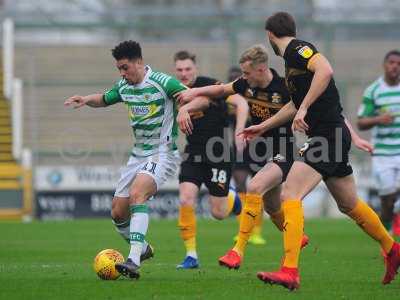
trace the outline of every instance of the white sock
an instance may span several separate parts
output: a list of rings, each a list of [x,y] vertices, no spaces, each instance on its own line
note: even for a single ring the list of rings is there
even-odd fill
[[[130,252],[128,256],[136,265],[140,266],[140,256],[144,248],[145,240],[145,236],[147,232],[149,222],[148,209],[146,204],[142,204],[140,205],[135,205],[131,206],[131,210],[130,233]]]
[[[190,256],[196,259],[198,258],[197,253],[196,251],[187,251],[186,256]]]
[[[127,220],[119,223],[112,219],[112,221],[114,225],[116,230],[122,237],[125,240],[129,243],[130,243],[130,219]],[[146,251],[148,244],[148,243],[145,239],[142,249],[141,254],[144,254]]]

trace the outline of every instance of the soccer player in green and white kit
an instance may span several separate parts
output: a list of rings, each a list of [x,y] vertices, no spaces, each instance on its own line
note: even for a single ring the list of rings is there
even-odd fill
[[[365,91],[363,97],[363,101],[359,111],[357,124],[360,130],[367,130],[373,127],[373,136],[374,150],[372,160],[372,169],[374,176],[377,180],[378,192],[381,199],[381,220],[387,230],[391,230],[392,226],[394,205],[400,190],[400,51],[396,50],[392,50],[386,54],[383,63],[384,75],[373,82]]]
[[[175,117],[177,113],[175,94],[187,88],[175,78],[163,73],[154,71],[143,62],[140,44],[134,41],[125,41],[116,46],[112,51],[118,69],[122,78],[109,90],[103,94],[95,94],[84,96],[74,96],[65,101],[65,106],[72,105],[77,108],[87,105],[91,107],[103,107],[122,102],[128,107],[130,122],[135,138],[135,143],[127,167],[123,170],[113,199],[111,215],[118,232],[130,241],[130,252],[126,262],[116,265],[117,270],[122,274],[131,278],[139,278],[140,261],[152,255],[152,250],[145,240],[149,222],[148,209],[146,201],[155,194],[161,185],[168,177],[173,176],[178,168],[180,161],[176,143],[178,129]]]

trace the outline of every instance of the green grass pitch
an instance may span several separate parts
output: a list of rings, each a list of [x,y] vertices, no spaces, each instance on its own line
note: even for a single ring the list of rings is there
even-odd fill
[[[102,249],[113,248],[126,255],[129,247],[114,230],[110,220],[88,220],[57,222],[36,222],[23,224],[16,222],[0,222],[0,299],[183,299],[386,299],[400,299],[400,276],[391,285],[383,286],[381,280],[384,269],[378,246],[348,220],[306,220],[306,230],[311,239],[309,246],[301,254],[301,289],[295,292],[291,292],[279,286],[266,285],[256,278],[256,272],[262,270],[274,270],[278,268],[282,251],[282,239],[280,233],[274,228],[269,220],[265,220],[263,234],[267,239],[267,246],[249,246],[243,265],[239,270],[230,270],[220,267],[216,259],[232,246],[232,236],[236,233],[237,223],[233,218],[226,221],[198,220],[198,246],[201,268],[197,270],[176,270],[175,266],[184,258],[183,246],[180,240],[175,220],[151,221],[148,239],[155,247],[155,258],[143,264],[140,281],[133,281],[122,278],[115,281],[101,281],[92,270],[93,257]]]

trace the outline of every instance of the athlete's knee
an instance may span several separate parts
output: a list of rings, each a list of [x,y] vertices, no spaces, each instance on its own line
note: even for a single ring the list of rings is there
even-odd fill
[[[180,206],[194,206],[196,202],[197,194],[198,193],[193,193],[192,191],[184,189],[181,189],[179,195]]]
[[[230,213],[226,210],[228,210],[228,204],[227,202],[228,198],[219,198],[221,197],[214,198],[212,195],[210,199],[210,208],[211,214],[214,218],[218,220],[222,220],[226,218],[226,216]]]
[[[357,197],[349,197],[339,202],[337,202],[337,204],[339,211],[345,214],[347,214],[351,212],[355,207],[357,203],[358,200]]]
[[[127,206],[125,202],[124,204],[124,200],[118,197],[114,197],[112,201],[111,216],[113,220],[117,222],[121,222],[129,218],[129,209],[127,209]]]
[[[138,189],[133,189],[130,191],[129,200],[130,205],[136,205],[145,203],[151,195],[146,193],[145,192]]]
[[[212,207],[211,212],[211,213],[214,218],[218,220],[222,220],[226,218],[227,213],[225,208],[221,207],[217,206],[219,207]]]
[[[297,199],[299,197],[296,193],[296,192],[291,186],[286,183],[285,184],[282,189],[281,198],[282,200],[293,199]]]
[[[248,193],[257,194],[262,194],[263,192],[263,187],[264,189],[262,182],[255,180],[251,180],[249,183],[247,190]]]

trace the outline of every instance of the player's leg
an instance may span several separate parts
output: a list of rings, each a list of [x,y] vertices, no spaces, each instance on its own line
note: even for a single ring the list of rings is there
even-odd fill
[[[251,179],[248,186],[244,205],[240,221],[239,232],[238,239],[233,249],[243,256],[246,245],[250,237],[250,235],[255,225],[256,218],[263,213],[263,200],[262,195],[266,192],[272,189],[281,183],[282,179],[282,170],[274,163],[268,163]]]
[[[393,215],[392,230],[394,236],[400,237],[400,207],[398,199],[400,195],[400,156],[395,157],[397,158],[396,165],[397,165],[395,179],[396,184],[397,182],[396,189],[396,197],[394,201]]]
[[[248,152],[248,147],[246,147],[242,153],[236,153],[235,160],[233,166],[232,177],[234,181],[236,191],[238,194],[242,203],[242,208],[244,205],[247,185],[247,181],[250,175],[249,163],[250,161],[250,156]],[[238,225],[240,222],[241,213],[237,217]],[[233,239],[236,243],[238,237],[236,234]]]
[[[255,181],[253,180],[257,173],[263,169],[267,163],[265,159],[271,155],[271,153],[268,153],[266,146],[262,143],[257,143],[255,147],[255,152],[248,153],[250,157],[249,162],[249,168],[252,180],[248,183],[254,185]],[[254,220],[254,225],[250,236],[248,242],[249,244],[258,245],[265,245],[267,241],[263,238],[262,234],[262,228],[264,217],[264,211],[262,198],[262,194],[259,194],[260,203],[261,201],[260,211],[257,215]],[[255,194],[255,191],[247,191],[251,194]]]
[[[282,206],[285,219],[283,228],[284,256],[280,272],[258,272],[257,277],[266,282],[280,284],[290,289],[294,289],[299,288],[300,281],[298,271],[298,264],[304,228],[304,216],[302,204],[302,199],[322,180],[322,176],[314,169],[305,163],[296,160],[290,170],[285,183],[283,187],[282,196],[283,201]]]
[[[264,211],[263,202],[261,202],[260,213],[258,214],[254,220],[254,226],[250,236],[248,242],[253,245],[265,245],[266,241],[262,235],[262,231],[264,218]]]
[[[382,222],[384,226],[389,232],[392,231],[392,225],[394,217],[394,205],[398,195],[397,193],[391,193],[393,194],[386,195],[382,195],[380,196],[381,204],[381,215],[380,217]]]
[[[397,164],[396,157],[374,156],[372,159],[372,173],[376,180],[377,184],[378,193],[380,197],[381,203],[381,215],[380,217],[383,224],[389,232],[392,228],[393,216],[394,204],[396,200],[399,181],[397,173]]]
[[[226,218],[232,214],[237,216],[240,215],[242,208],[242,203],[238,194],[235,189],[229,188],[228,195],[224,196],[217,196],[212,194],[212,191],[208,191],[210,192],[209,200],[209,204],[211,209],[211,214],[214,218],[218,220],[222,220]]]
[[[282,188],[285,183],[283,183],[270,190],[263,195],[264,207],[265,212],[268,213],[273,223],[279,231],[283,232],[284,226],[284,215],[282,207]],[[305,234],[303,234],[301,245],[301,249],[307,246],[309,242],[309,237]]]
[[[242,202],[245,197],[246,191],[246,189],[247,179],[249,175],[249,172],[247,167],[241,167],[235,166],[233,170],[232,176],[235,183],[235,188]]]
[[[380,243],[382,249],[386,255],[386,273],[383,282],[385,284],[390,283],[394,278],[400,265],[400,248],[399,244],[395,243],[393,239],[389,234],[381,222],[378,216],[365,202],[358,198],[353,175],[349,175],[344,177],[332,177],[326,180],[326,185],[337,203],[340,211],[346,214],[350,217],[371,237]]]
[[[180,201],[178,221],[178,225],[180,232],[181,237],[184,243],[186,250],[186,254],[185,258],[181,264],[177,265],[177,269],[192,269],[198,267],[198,259],[196,245],[196,224],[195,205],[197,200],[199,189],[200,184],[196,184],[191,182],[186,181],[180,183],[179,188],[179,197]],[[181,172],[187,172],[182,170]]]
[[[229,216],[231,212],[234,205],[233,204],[233,195],[231,199],[228,199],[228,196],[223,196],[221,197],[210,195],[208,199],[211,211],[211,215],[216,219],[218,220],[222,220]],[[238,201],[240,201],[239,199],[238,197]]]
[[[238,165],[235,163],[232,175],[233,181],[234,179],[235,188],[241,202],[243,208],[244,204],[246,192],[247,179],[249,175],[248,166]],[[240,222],[241,214],[238,214],[236,218],[238,222],[239,225]],[[239,235],[235,235],[233,238],[234,242],[236,242]]]
[[[282,206],[285,218],[284,227],[284,238],[285,258],[283,264],[284,267],[293,268],[297,268],[298,264],[299,252],[304,229],[304,217],[302,205],[302,199],[321,181],[322,177],[317,171],[305,163],[296,161],[290,170],[282,191],[282,197],[283,201]]]
[[[231,214],[239,215],[241,213],[242,205],[241,200],[238,194],[234,188],[230,188],[229,184],[231,179],[232,173],[232,167],[231,163],[209,163],[208,166],[207,175],[204,182],[209,192],[209,202],[212,216],[218,220],[223,220]]]
[[[140,266],[140,258],[144,244],[149,222],[148,209],[146,202],[149,198],[155,194],[157,190],[157,186],[154,180],[150,175],[138,173],[132,183],[130,191],[129,204],[131,214],[130,225],[130,250],[127,261],[126,263],[118,264],[116,266],[117,270],[122,274],[131,278],[138,278],[139,274],[138,270]]]
[[[246,193],[246,197],[242,211],[240,220],[238,238],[233,249],[229,250],[225,255],[219,258],[219,264],[231,268],[239,268],[248,242],[252,231],[255,225],[255,219],[258,214],[262,213],[262,198],[258,195],[266,193],[264,192],[274,188],[274,186],[279,185],[282,178],[282,172],[276,164],[272,163],[269,163],[255,175],[250,182],[248,188],[248,193]]]
[[[232,175],[235,185],[235,191],[237,194],[241,202],[241,205],[243,208],[246,192],[247,181],[250,174],[247,166],[242,165],[240,166],[236,166],[233,168]],[[240,218],[241,214],[237,214],[237,219],[240,223]]]
[[[178,220],[178,227],[180,231],[180,235],[186,248],[186,255],[182,263],[177,265],[177,269],[190,269],[198,267],[196,244],[196,222],[195,207],[200,187],[203,181],[204,174],[204,167],[202,163],[197,163],[190,159],[188,159],[182,162],[179,177],[179,198],[180,202]]]
[[[270,216],[272,222],[276,227],[279,231],[283,231],[284,221],[284,217],[281,200],[282,185],[285,183],[281,183],[283,184],[280,184],[268,191],[263,195],[264,209],[266,213]]]
[[[122,173],[116,189],[112,203],[111,214],[113,224],[117,232],[121,235],[123,239],[130,243],[130,225],[131,215],[129,205],[129,191],[133,176],[134,168],[128,167],[137,161],[132,157],[128,163],[128,166]],[[150,258],[154,256],[154,251],[151,245],[145,240],[143,244],[142,251],[140,259],[142,261]]]
[[[140,259],[148,227],[149,221],[148,208],[146,203],[157,191],[160,186],[170,177],[174,175],[179,163],[179,153],[175,151],[164,153],[160,153],[140,160],[136,158],[132,157],[128,163],[128,168],[131,184],[129,190],[129,203],[131,215],[130,224],[130,250],[126,263],[116,264],[117,270],[123,275],[135,278],[139,278]]]
[[[130,214],[129,207],[129,197],[122,197],[114,196],[112,203],[111,213],[112,221],[114,225],[116,230],[122,237],[124,239],[129,243],[130,240],[129,235]]]

